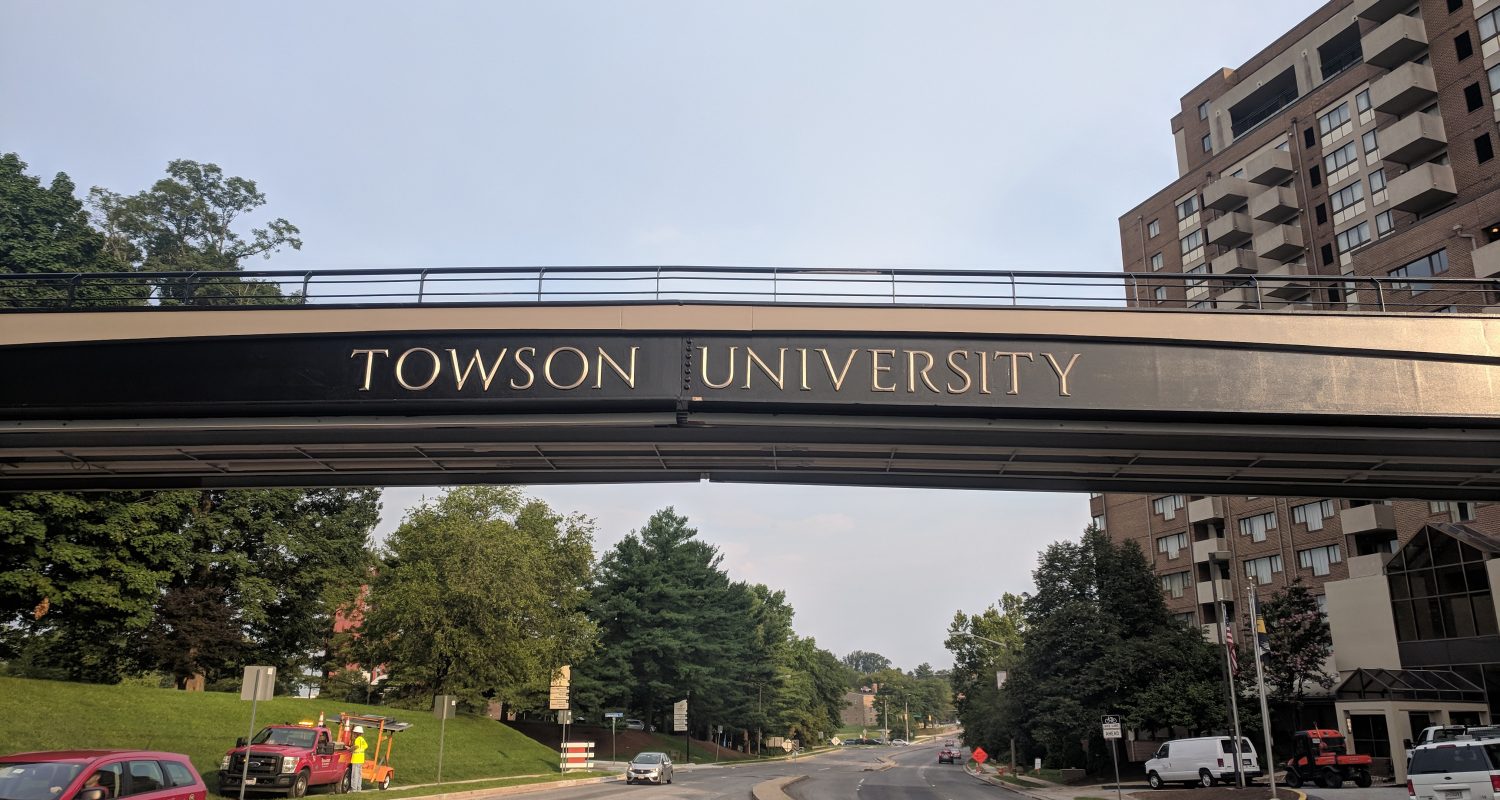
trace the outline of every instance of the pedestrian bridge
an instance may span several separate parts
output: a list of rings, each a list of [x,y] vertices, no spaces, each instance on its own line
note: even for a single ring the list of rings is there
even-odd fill
[[[622,482],[698,480],[998,489],[1500,500],[1500,315],[1486,315],[1500,293],[1495,282],[1304,281],[1302,296],[1254,276],[1234,278],[1236,290],[1258,302],[1234,311],[1125,307],[1124,299],[1200,288],[1203,276],[597,267],[590,270],[392,270],[214,275],[0,276],[0,490]]]

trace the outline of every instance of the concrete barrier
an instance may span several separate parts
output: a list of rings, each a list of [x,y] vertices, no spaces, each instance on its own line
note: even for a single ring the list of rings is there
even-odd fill
[[[803,775],[795,776],[785,776],[765,781],[754,786],[751,793],[754,800],[791,800],[790,796],[784,791],[786,787],[809,776]]]

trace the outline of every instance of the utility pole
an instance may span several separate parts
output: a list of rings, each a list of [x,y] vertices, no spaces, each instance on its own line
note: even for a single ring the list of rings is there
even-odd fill
[[[1210,580],[1219,632],[1219,645],[1223,652],[1222,670],[1225,680],[1225,687],[1232,724],[1234,760],[1236,779],[1239,789],[1245,786],[1241,752],[1242,746],[1236,699],[1233,684],[1233,678],[1230,668],[1230,653],[1228,647],[1228,620],[1223,609],[1223,601],[1218,590],[1218,563],[1229,564],[1228,553],[1216,551],[1209,556]]]

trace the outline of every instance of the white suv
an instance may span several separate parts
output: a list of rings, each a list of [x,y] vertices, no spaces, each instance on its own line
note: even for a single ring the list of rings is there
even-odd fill
[[[1419,746],[1415,748],[1409,769],[1407,787],[1409,796],[1420,800],[1494,800],[1500,796],[1500,739],[1482,740],[1456,740]]]

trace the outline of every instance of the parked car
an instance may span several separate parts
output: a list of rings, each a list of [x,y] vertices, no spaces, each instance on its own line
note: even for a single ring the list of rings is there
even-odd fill
[[[646,782],[660,784],[672,784],[673,766],[671,760],[664,752],[641,752],[628,765],[626,773],[626,781],[628,785],[637,782]]]
[[[891,746],[902,747],[909,746],[909,742],[903,739],[895,739],[890,742]]]
[[[1149,785],[1158,790],[1170,781],[1212,787],[1216,781],[1235,782],[1235,774],[1233,738],[1218,736],[1174,740],[1163,743],[1145,766]],[[1262,774],[1255,749],[1248,739],[1241,737],[1243,771],[1247,781]]]
[[[625,719],[625,728],[628,730],[645,730],[645,724],[642,720],[636,719]]]
[[[0,757],[0,797],[9,800],[109,800],[128,795],[134,800],[206,800],[206,784],[185,755],[164,752],[125,750],[75,750],[13,754]]]
[[[959,753],[956,749],[946,746],[938,752],[938,764],[948,763],[951,764],[956,763],[960,757]]]
[[[1469,800],[1492,800],[1500,795],[1500,739],[1471,739],[1450,741],[1416,746],[1408,772],[1407,793],[1417,800],[1446,800],[1450,798]]]

